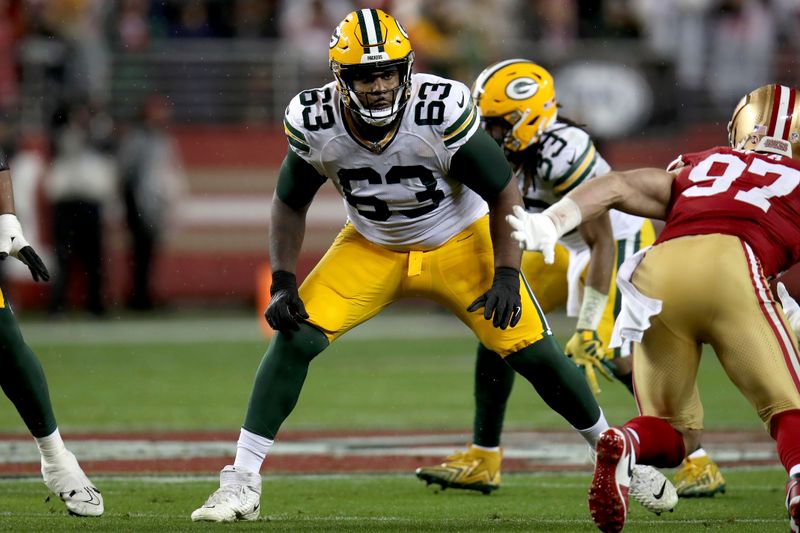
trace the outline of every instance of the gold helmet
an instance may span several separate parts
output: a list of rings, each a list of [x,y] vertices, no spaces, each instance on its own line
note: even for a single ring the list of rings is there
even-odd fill
[[[728,142],[732,148],[774,153],[800,159],[800,102],[796,89],[776,84],[771,84],[759,88],[744,96],[737,105],[728,126]]]
[[[383,126],[394,120],[407,101],[411,90],[410,79],[414,56],[407,33],[397,20],[380,9],[361,9],[350,13],[335,29],[330,39],[329,64],[336,80],[345,106],[372,125]],[[393,90],[392,105],[385,109],[372,110],[361,101],[353,86],[353,79],[358,72],[375,72],[395,67],[399,70],[400,85]]]
[[[530,61],[522,59],[510,59],[493,64],[481,72],[474,83],[472,91],[473,99],[479,107],[484,126],[488,131],[494,126],[501,126],[504,132],[502,142],[506,149],[513,152],[522,151],[537,141],[542,133],[557,117],[557,104],[553,78],[549,72],[542,67]]]

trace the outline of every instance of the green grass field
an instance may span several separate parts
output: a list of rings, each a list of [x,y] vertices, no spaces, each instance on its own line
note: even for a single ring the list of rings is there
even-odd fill
[[[91,520],[68,517],[59,501],[44,502],[48,492],[39,479],[0,479],[0,531],[28,531],[84,529],[110,531],[166,531],[213,529],[300,531],[594,531],[585,503],[590,473],[505,475],[503,488],[491,496],[426,488],[410,474],[400,475],[270,476],[268,462],[264,471],[262,520],[255,524],[219,526],[190,523],[188,516],[216,486],[215,478],[158,478],[91,476],[106,494],[106,516]],[[179,321],[167,318],[150,323],[81,324],[71,336],[70,324],[23,324],[23,332],[45,367],[62,432],[154,430],[237,430],[241,422],[256,367],[268,342],[258,338],[255,322],[240,335],[223,325],[216,336],[212,321]],[[300,403],[282,429],[450,429],[468,431],[472,418],[472,372],[475,344],[465,329],[441,328],[431,317],[419,316],[398,322],[361,326],[372,335],[347,335],[314,361]],[[729,492],[712,500],[682,500],[674,513],[658,518],[634,505],[627,531],[786,531],[782,468],[726,470]],[[709,429],[758,429],[762,425],[710,355],[702,364],[700,383]],[[505,426],[512,429],[567,428],[567,424],[545,406],[525,381],[517,381]],[[630,395],[621,385],[602,382],[600,401],[611,423],[619,423],[636,414]],[[0,433],[26,432],[11,404],[3,398],[0,410]],[[116,339],[107,331],[122,331]]]

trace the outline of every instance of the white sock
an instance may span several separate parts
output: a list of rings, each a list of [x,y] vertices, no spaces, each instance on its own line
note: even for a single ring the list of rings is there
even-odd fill
[[[486,447],[478,445],[473,443],[471,446],[474,448],[485,451],[492,452],[496,452],[500,450],[500,446],[492,447]]]
[[[594,448],[600,435],[610,427],[601,408],[599,417],[595,424],[588,428],[582,429],[575,428],[577,432],[581,435],[592,448]]]
[[[34,438],[41,455],[45,460],[47,462],[52,462],[61,454],[66,451],[66,448],[57,427],[54,432],[47,436],[39,438]]]
[[[263,462],[270,447],[273,445],[274,441],[241,428],[240,432],[240,436],[237,443],[237,450],[234,465],[235,468],[248,472],[259,473]]]
[[[705,450],[701,447],[687,456],[691,459],[695,459],[707,456],[707,454]]]

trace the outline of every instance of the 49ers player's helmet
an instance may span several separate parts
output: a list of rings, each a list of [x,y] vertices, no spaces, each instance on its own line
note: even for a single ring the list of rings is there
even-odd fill
[[[380,9],[361,9],[350,13],[335,29],[330,39],[329,64],[335,78],[345,106],[371,125],[382,126],[392,122],[405,105],[410,95],[411,85],[410,81],[414,55],[407,33],[397,20]],[[360,72],[377,72],[395,66],[399,71],[400,85],[393,90],[392,105],[385,109],[372,110],[363,104],[353,86],[353,79]]]
[[[738,104],[728,125],[728,141],[732,148],[774,153],[800,160],[800,100],[797,89],[775,84],[771,84],[759,88],[744,96]]]
[[[505,148],[513,152],[522,151],[537,141],[542,133],[557,117],[557,104],[553,78],[549,72],[542,67],[528,60],[522,59],[511,59],[496,63],[488,67],[479,74],[472,88],[473,99],[479,107],[484,127],[488,130],[497,125],[505,126],[507,130],[502,141]]]

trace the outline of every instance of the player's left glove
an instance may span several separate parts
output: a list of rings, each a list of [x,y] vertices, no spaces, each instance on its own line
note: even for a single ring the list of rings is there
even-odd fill
[[[796,337],[800,337],[800,306],[789,294],[782,282],[777,283],[777,292],[779,297],[785,314],[790,326],[794,332]]]
[[[495,271],[492,286],[488,291],[479,297],[467,308],[468,313],[484,308],[484,316],[486,320],[492,319],[493,326],[502,329],[516,326],[521,317],[521,300],[519,292],[519,271],[510,267],[498,267]]]
[[[540,213],[528,213],[522,207],[514,205],[513,210],[514,215],[507,215],[506,219],[515,231],[511,233],[512,238],[517,241],[521,249],[529,251],[539,251],[543,254],[545,263],[550,264],[554,263],[555,248],[558,238],[558,232],[552,220],[547,215]]]
[[[18,259],[28,267],[34,281],[49,281],[50,275],[45,265],[39,256],[26,240],[23,235],[21,226],[15,214],[4,214],[0,216],[0,260],[3,260],[10,255]]]
[[[601,392],[596,375],[596,371],[611,382],[613,377],[610,371],[608,360],[606,359],[603,344],[595,330],[583,329],[578,329],[573,335],[567,343],[565,347],[565,352],[573,361],[577,365],[584,370],[585,376],[590,388],[595,395]]]
[[[270,290],[271,300],[264,314],[269,325],[276,331],[299,330],[299,322],[309,318],[298,292],[296,277],[294,273],[280,270],[273,272]]]

